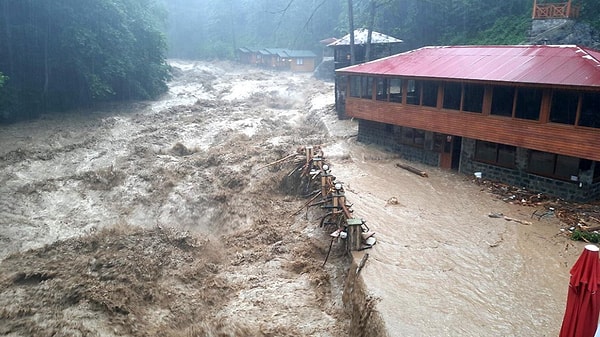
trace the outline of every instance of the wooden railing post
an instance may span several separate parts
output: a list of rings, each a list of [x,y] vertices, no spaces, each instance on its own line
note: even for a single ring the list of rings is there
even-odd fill
[[[362,219],[353,218],[349,218],[347,221],[347,228],[348,238],[347,245],[349,251],[357,251],[361,249],[362,243],[362,237],[361,235],[362,231],[361,227]]]

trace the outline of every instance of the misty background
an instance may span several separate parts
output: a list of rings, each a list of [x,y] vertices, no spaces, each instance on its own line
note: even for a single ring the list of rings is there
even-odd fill
[[[355,29],[368,28],[404,40],[403,49],[408,50],[427,45],[488,44],[519,44],[527,40],[531,26],[532,0],[226,0],[0,0],[0,122],[10,122],[37,117],[41,114],[78,108],[89,108],[100,102],[148,99],[155,98],[166,91],[170,73],[166,59],[171,58],[215,60],[220,59],[233,60],[238,47],[307,49],[320,55],[323,45],[318,41],[333,37],[341,37],[349,33],[349,7],[351,3]],[[581,10],[580,20],[595,28],[600,28],[600,3],[596,0],[580,0]]]

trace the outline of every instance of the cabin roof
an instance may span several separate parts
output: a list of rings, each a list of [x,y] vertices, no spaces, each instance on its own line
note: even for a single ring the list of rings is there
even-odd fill
[[[278,48],[266,48],[259,51],[260,54],[265,55],[276,55],[283,58],[313,58],[317,56],[312,51],[306,50],[294,50]]]
[[[574,45],[514,45],[510,46],[429,46],[365,63],[335,70],[337,72],[347,74],[365,74],[430,78],[456,80],[471,80],[501,82],[600,87],[600,51]]]
[[[311,51],[307,50],[286,50],[287,57],[298,58],[312,58],[316,57],[316,54]]]
[[[265,48],[259,52],[264,55],[276,55],[281,56],[285,53],[285,49],[279,48]]]
[[[371,44],[400,43],[404,41],[375,31],[372,31]],[[363,28],[354,31],[354,45],[363,45],[367,44],[368,30]],[[350,34],[347,35],[327,45],[332,47],[350,44]]]

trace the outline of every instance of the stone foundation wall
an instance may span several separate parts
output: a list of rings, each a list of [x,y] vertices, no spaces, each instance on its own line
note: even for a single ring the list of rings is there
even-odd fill
[[[439,166],[440,154],[432,151],[432,132],[426,132],[424,146],[423,148],[402,144],[401,141],[400,128],[393,125],[363,120],[359,120],[358,141],[365,143],[378,145],[396,153],[400,154],[402,158],[410,161],[419,162],[432,166]]]
[[[523,148],[517,148],[516,157],[516,168],[507,168],[480,162],[473,160],[475,152],[475,140],[471,139],[463,138],[463,143],[461,155],[461,172],[467,174],[471,175],[475,172],[481,172],[483,179],[498,181],[511,185],[521,187],[531,191],[553,196],[566,200],[580,202],[586,202],[600,199],[600,183],[593,183],[592,179],[593,165],[591,170],[582,172],[579,177],[579,181],[577,182],[559,180],[537,175],[527,172],[528,158],[528,150]]]
[[[462,138],[462,142],[460,162],[460,172],[471,176],[476,172],[481,172],[484,179],[503,182],[507,184],[524,188],[528,190],[549,195],[569,201],[584,202],[600,200],[600,182],[593,182],[594,163],[590,170],[581,172],[577,182],[559,180],[537,175],[527,172],[529,150],[522,148],[517,148],[515,162],[515,168],[508,168],[480,162],[474,160],[475,148],[475,139]],[[401,155],[403,159],[422,163],[432,166],[439,166],[439,153],[432,151],[432,132],[426,132],[424,146],[420,148],[400,143],[400,127],[392,125],[364,120],[359,120],[358,141],[381,146]]]

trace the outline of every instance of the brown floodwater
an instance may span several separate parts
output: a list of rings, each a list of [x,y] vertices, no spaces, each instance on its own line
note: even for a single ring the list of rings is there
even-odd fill
[[[400,159],[351,140],[342,146],[337,145],[330,148],[337,162],[333,169],[339,180],[345,183],[347,199],[353,203],[354,215],[365,219],[371,230],[376,231],[377,243],[369,252],[369,259],[361,274],[367,287],[366,292],[379,300],[376,308],[384,322],[390,336],[558,336],[564,312],[570,268],[583,249],[584,243],[571,241],[561,234],[559,221],[554,218],[531,219],[531,214],[537,208],[508,204],[485,191],[468,177],[451,172],[413,163],[407,163],[429,173],[428,179],[394,166]],[[501,213],[511,218],[532,223],[527,224],[490,217],[490,213]],[[359,260],[364,252],[356,252],[354,257]],[[387,202],[392,198],[396,198],[393,203]]]

